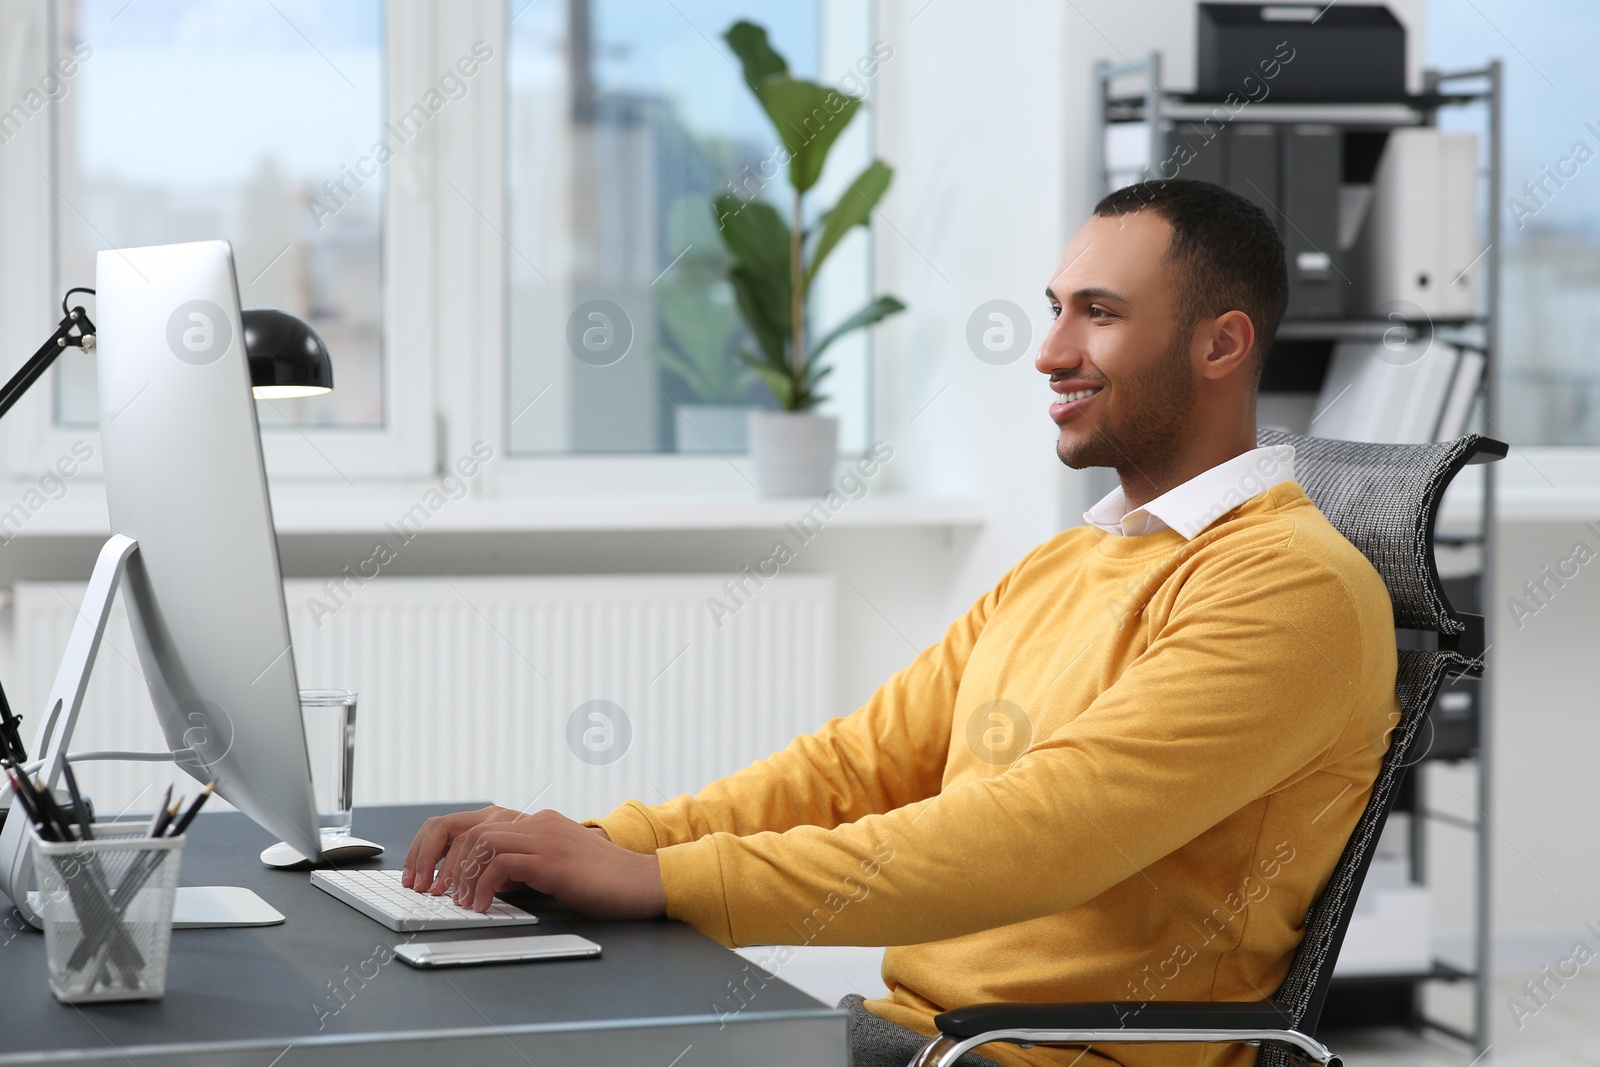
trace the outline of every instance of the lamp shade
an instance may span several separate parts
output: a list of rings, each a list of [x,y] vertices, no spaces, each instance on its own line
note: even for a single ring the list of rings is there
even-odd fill
[[[310,325],[297,317],[276,309],[247,309],[242,312],[244,339],[250,369],[253,395],[258,399],[279,399],[303,397],[329,392],[333,389],[331,359],[324,341]]]

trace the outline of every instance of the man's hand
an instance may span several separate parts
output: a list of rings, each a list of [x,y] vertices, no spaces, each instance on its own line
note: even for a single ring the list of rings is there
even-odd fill
[[[526,817],[524,812],[492,805],[475,811],[455,813],[425,820],[409,849],[402,873],[402,885],[424,893],[431,889],[435,896],[442,894],[450,885],[448,878],[435,876],[436,867],[442,872],[453,868],[458,849],[459,836],[468,829],[484,824],[509,822]]]
[[[427,820],[408,852],[402,883],[420,891],[439,895],[452,886],[455,902],[482,912],[488,909],[496,892],[520,883],[552,895],[588,917],[611,919],[656,917],[665,913],[666,901],[656,857],[634,853],[611,843],[602,830],[584,827],[552,810],[526,815],[507,809],[494,807]]]
[[[425,820],[409,849],[402,872],[402,885],[439,896],[450,887],[450,880],[442,873],[454,869],[459,852],[459,838],[467,829],[491,823],[505,823],[529,817],[527,812],[492,805],[473,811],[455,813]],[[609,842],[609,835],[600,827],[591,827],[598,836]],[[436,868],[442,875],[435,877]]]

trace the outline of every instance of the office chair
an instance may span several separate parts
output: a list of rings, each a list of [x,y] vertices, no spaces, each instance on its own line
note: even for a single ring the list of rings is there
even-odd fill
[[[1307,914],[1304,936],[1283,982],[1271,998],[1258,1002],[1024,1003],[981,1004],[947,1011],[934,1018],[939,1034],[911,1059],[911,1067],[954,1067],[970,1050],[991,1042],[1076,1046],[1139,1042],[1242,1043],[1260,1047],[1256,1067],[1284,1067],[1296,1058],[1341,1067],[1341,1060],[1313,1037],[1357,898],[1423,720],[1446,675],[1482,676],[1484,634],[1482,617],[1457,614],[1450,605],[1439,580],[1433,552],[1433,530],[1443,492],[1464,465],[1503,459],[1507,444],[1475,434],[1439,444],[1389,445],[1322,439],[1260,429],[1259,446],[1294,445],[1296,479],[1329,521],[1371,561],[1389,589],[1397,627],[1436,634],[1437,650],[1399,649],[1396,686],[1401,712],[1368,802],[1325,889]]]

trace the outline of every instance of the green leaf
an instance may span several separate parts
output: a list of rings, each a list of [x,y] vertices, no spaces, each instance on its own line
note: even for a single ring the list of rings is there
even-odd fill
[[[805,272],[805,280],[808,287],[828,255],[852,227],[867,224],[874,209],[891,182],[893,170],[880,160],[874,160],[844,191],[835,207],[823,216],[819,236],[808,267]]]
[[[758,274],[741,263],[730,270],[728,278],[733,287],[740,313],[749,327],[769,365],[780,369],[786,365],[785,347],[790,326],[789,304],[789,287],[778,280]]]
[[[740,312],[769,362],[775,367],[783,365],[786,339],[791,323],[789,257],[790,231],[774,207],[764,202],[743,200],[726,194],[715,199],[721,239],[735,261],[728,274]]]
[[[768,386],[780,407],[785,410],[805,410],[795,405],[792,378],[785,372],[768,365],[745,352],[740,352],[739,358],[756,372]]]
[[[754,200],[746,201],[732,194],[722,194],[715,198],[714,207],[722,242],[734,259],[759,273],[788,277],[790,230],[777,210],[769,203]]]
[[[727,284],[724,278],[716,277],[714,281],[662,284],[657,306],[667,344],[658,345],[654,351],[656,360],[684,382],[701,401],[714,404],[738,403],[742,400],[750,374],[732,358],[732,343],[738,327],[738,315],[730,300],[717,298],[717,291]]]
[[[808,366],[812,364],[832,343],[844,335],[874,324],[891,315],[904,310],[906,306],[894,296],[880,296],[841,322],[812,346],[807,357]]]
[[[736,312],[729,302],[715,300],[710,286],[683,286],[662,287],[656,302],[665,332],[673,347],[699,365],[708,368],[725,361],[729,343],[737,327]]]
[[[785,58],[770,47],[765,29],[742,19],[727,30],[723,37],[742,62],[744,78],[755,89],[769,78],[788,75],[788,66]]]
[[[853,118],[862,103],[859,99],[842,94],[838,90],[812,82],[788,77],[775,77],[756,84],[756,93],[789,153],[790,182],[796,191],[803,193],[812,187],[820,176],[829,150]]]

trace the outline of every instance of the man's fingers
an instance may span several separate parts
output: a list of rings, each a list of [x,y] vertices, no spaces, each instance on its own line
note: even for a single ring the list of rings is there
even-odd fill
[[[455,897],[459,900],[464,885],[470,884],[490,857],[482,844],[482,839],[489,826],[502,824],[485,824],[468,829],[455,839],[447,864],[441,867],[441,883],[439,891],[452,886]]]
[[[434,833],[424,844],[414,876],[413,887],[420,891],[428,891],[440,885],[448,868],[448,858],[460,834],[470,829],[476,822],[479,816],[478,812],[465,812],[442,818]]]
[[[451,833],[451,822],[470,813],[455,813],[451,815],[434,817],[426,820],[414,838],[407,855],[402,875],[402,884],[410,886],[419,882],[425,883],[431,879],[435,864]]]
[[[493,894],[521,879],[508,872],[507,864],[515,862],[517,871],[524,871],[532,878],[532,865],[548,848],[549,843],[539,831],[530,828],[510,829],[501,826],[483,828],[475,837],[470,856],[462,863],[455,887],[454,899],[458,904],[483,910],[489,904],[477,905],[478,900],[492,901]]]
[[[452,838],[447,850],[437,866],[437,872],[433,883],[428,890],[434,896],[440,896],[458,881],[460,861],[464,849],[469,847],[479,831],[479,826],[471,826],[463,829]]]
[[[450,890],[453,885],[459,885],[464,875],[464,868],[475,862],[472,858],[478,842],[484,833],[494,829],[502,829],[525,818],[521,812],[496,808],[494,818],[480,820],[463,829],[452,838],[448,852],[438,866],[438,873],[429,891],[433,895],[438,896]]]
[[[429,890],[435,883],[435,872],[454,838],[468,828],[496,818],[515,817],[516,813],[491,806],[474,811],[459,812],[426,820],[415,837],[408,852],[402,874],[402,884],[421,892]]]
[[[453,900],[462,906],[473,897],[474,888],[495,856],[494,850],[484,842],[483,835],[477,834],[470,845],[464,846],[453,874],[452,885]]]
[[[470,890],[471,896],[460,902],[476,911],[486,912],[493,903],[495,894],[501,890],[513,885],[526,882],[533,877],[539,861],[537,855],[501,852],[496,854],[485,864]]]
[[[474,898],[476,886],[499,851],[517,852],[526,847],[521,833],[481,829],[471,835],[471,841],[463,841],[463,848],[452,873],[453,898],[456,903],[465,906]]]
[[[425,820],[410,844],[402,867],[402,884],[410,885],[422,850],[424,838],[429,834],[435,819],[431,818]]]

